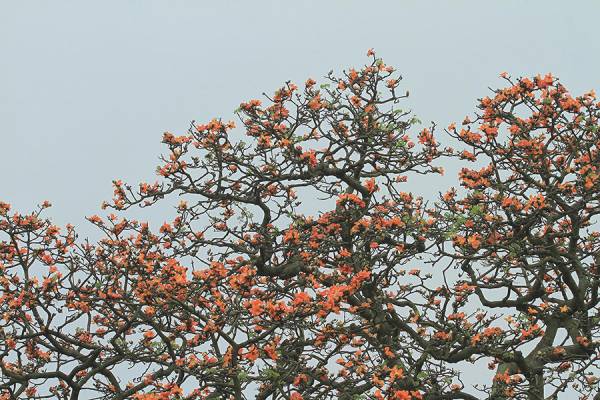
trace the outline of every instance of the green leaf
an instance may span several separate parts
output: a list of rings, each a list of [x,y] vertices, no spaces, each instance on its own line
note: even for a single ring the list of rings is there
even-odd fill
[[[516,243],[512,243],[509,247],[509,251],[512,256],[517,255],[520,251],[521,250],[520,246]]]
[[[380,130],[384,132],[390,132],[394,130],[395,129],[395,125],[393,124],[383,124],[382,126],[381,124]]]
[[[467,220],[469,218],[463,215],[458,215],[454,218],[454,222],[453,227],[457,229],[460,228]]]
[[[451,230],[445,233],[444,238],[447,240],[451,239],[456,235],[458,231],[454,229]]]
[[[239,371],[237,375],[238,379],[242,382],[246,382],[248,380],[249,374],[245,371]]]
[[[262,370],[262,375],[269,379],[277,379],[281,376],[280,375],[276,370],[269,368],[268,368],[263,371]]]
[[[472,206],[469,211],[470,215],[479,215],[483,214],[483,210],[480,206],[476,205],[474,206]]]

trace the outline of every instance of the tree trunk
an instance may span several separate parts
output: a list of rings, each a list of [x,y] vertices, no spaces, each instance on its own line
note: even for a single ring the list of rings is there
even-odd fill
[[[527,400],[544,400],[544,379],[542,371],[537,371],[528,377],[529,383],[529,387],[527,393]]]
[[[498,380],[494,380],[491,391],[490,395],[489,400],[503,400],[508,398],[505,392],[506,386],[504,382]],[[510,362],[503,362],[497,365],[496,375],[501,375],[507,372],[510,374],[516,373],[517,369],[516,363]]]

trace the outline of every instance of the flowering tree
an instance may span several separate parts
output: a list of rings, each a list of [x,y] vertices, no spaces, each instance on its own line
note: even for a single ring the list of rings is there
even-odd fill
[[[520,80],[481,102],[482,114],[459,131],[452,125],[447,130],[466,150],[443,149],[433,135],[434,125],[410,137],[418,120],[396,106],[407,94],[399,94],[400,78],[371,51],[372,63],[359,70],[350,69],[339,78],[330,73],[324,85],[308,79],[301,90],[289,81],[263,104],[258,99],[241,104],[237,111],[245,139],[231,122],[194,123],[182,137],[165,132],[163,139],[169,150],[158,170],[160,181],[130,186],[115,180],[113,201],[104,205],[120,213],[132,206],[150,207],[166,198],[180,196],[174,218],[153,232],[149,224],[115,215],[87,218],[104,233],[99,242],[78,241],[73,226],[61,230],[41,215],[48,202],[31,215],[12,213],[8,204],[0,203],[0,312],[0,398],[203,399],[479,399],[543,399],[569,389],[588,396],[597,386],[594,371],[598,346],[598,233],[592,231],[599,205],[598,105],[590,94],[574,99],[553,77]],[[449,157],[485,164],[482,169],[462,169],[459,179],[465,190],[449,189],[432,207],[406,189],[419,175],[443,173],[439,163]],[[459,366],[486,358],[495,371],[478,393],[462,384]]]
[[[468,193],[458,200],[454,189],[443,196],[439,217],[452,244],[451,249],[441,243],[439,257],[451,257],[454,263],[464,274],[453,290],[445,290],[443,297],[446,302],[453,294],[455,299],[452,305],[456,326],[449,330],[447,325],[440,331],[447,335],[445,346],[458,349],[468,356],[494,357],[490,367],[498,366],[490,398],[512,397],[534,399],[555,398],[569,387],[582,393],[584,400],[592,387],[597,391],[598,378],[591,369],[598,361],[599,316],[598,293],[600,278],[600,232],[596,231],[600,210],[600,140],[599,129],[600,106],[592,92],[574,99],[553,75],[513,80],[503,73],[509,87],[495,91],[495,97],[482,99],[479,107],[481,112],[473,123],[466,118],[460,131],[452,124],[449,128],[450,134],[471,149],[461,152],[461,159],[483,163],[482,169],[463,168],[460,173],[461,184]],[[466,312],[455,313],[467,305],[472,297],[483,309],[476,315],[477,323],[470,322]],[[485,317],[494,312],[506,313],[506,326],[492,326]]]

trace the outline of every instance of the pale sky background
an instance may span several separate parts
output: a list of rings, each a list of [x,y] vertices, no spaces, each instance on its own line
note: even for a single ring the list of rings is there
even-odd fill
[[[404,76],[404,87],[411,91],[410,106],[424,122],[435,120],[441,128],[475,111],[476,99],[490,94],[488,88],[504,84],[497,75],[504,70],[516,76],[553,72],[576,94],[594,88],[600,91],[600,1],[354,1],[350,0],[290,1],[0,1],[0,167],[2,179],[0,199],[12,203],[14,208],[26,212],[46,198],[55,205],[48,213],[60,224],[75,223],[83,234],[90,231],[82,217],[99,212],[99,203],[112,197],[111,181],[117,177],[133,184],[142,180],[153,181],[164,130],[182,134],[192,120],[207,121],[214,117],[230,119],[240,102],[272,92],[288,79],[301,83],[308,77],[321,78],[331,69],[338,70],[367,63],[366,50],[372,47]]]
[[[59,224],[74,223],[84,235],[92,231],[83,218],[101,211],[98,205],[112,196],[111,181],[117,177],[131,183],[154,180],[163,131],[183,134],[192,119],[203,122],[215,117],[231,119],[240,102],[272,92],[287,80],[303,83],[309,76],[318,80],[331,69],[337,71],[369,62],[365,52],[371,47],[404,76],[403,87],[411,91],[410,106],[424,122],[436,121],[441,128],[475,111],[476,99],[490,94],[488,88],[504,85],[497,75],[504,70],[515,76],[554,73],[576,95],[593,88],[600,92],[600,1],[421,1],[329,0],[297,1],[52,1],[0,0],[0,200],[12,203],[14,208],[25,213],[47,198],[55,205],[47,213]],[[434,193],[446,187],[420,187],[417,180],[407,189]]]

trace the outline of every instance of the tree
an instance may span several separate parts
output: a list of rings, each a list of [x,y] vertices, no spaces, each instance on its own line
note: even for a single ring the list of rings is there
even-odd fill
[[[575,98],[551,75],[513,80],[502,74],[510,86],[496,91],[493,98],[482,98],[479,108],[482,112],[473,123],[466,119],[460,132],[453,126],[449,127],[451,135],[470,147],[473,152],[463,151],[462,159],[481,162],[486,165],[479,170],[464,168],[460,172],[461,185],[467,189],[467,195],[458,201],[453,190],[444,194],[440,214],[453,243],[453,250],[446,251],[442,242],[439,255],[451,257],[465,275],[461,282],[465,295],[453,305],[456,310],[473,295],[489,314],[495,309],[505,311],[508,327],[472,331],[464,330],[449,341],[470,341],[470,353],[494,357],[498,366],[491,398],[502,398],[507,395],[532,399],[555,398],[570,385],[585,396],[592,385],[597,391],[597,378],[590,370],[598,361],[599,329],[598,298],[600,249],[598,232],[600,137],[598,130],[600,107],[593,92]]]
[[[132,206],[149,207],[179,195],[174,218],[153,232],[149,223],[114,215],[87,218],[104,233],[99,242],[80,241],[70,225],[64,232],[41,215],[48,203],[29,215],[11,214],[10,205],[0,202],[0,311],[1,398],[210,399],[461,399],[554,398],[568,388],[589,397],[597,389],[598,325],[598,232],[593,230],[599,210],[598,110],[592,93],[573,99],[554,77],[522,78],[481,101],[482,114],[446,130],[465,150],[443,149],[434,136],[434,126],[412,133],[419,120],[396,106],[407,94],[399,94],[400,77],[369,50],[373,62],[359,70],[351,69],[338,78],[330,72],[322,86],[309,78],[301,90],[289,81],[263,105],[258,99],[241,104],[236,113],[249,143],[243,141],[233,122],[192,123],[187,134],[162,136],[169,150],[158,169],[160,181],[132,186],[114,180],[114,198],[103,206],[123,215]],[[484,168],[460,170],[461,190],[451,188],[431,206],[405,189],[420,175],[444,173],[438,163],[445,159],[480,163]],[[496,374],[478,394],[461,382],[460,365],[487,359]]]

